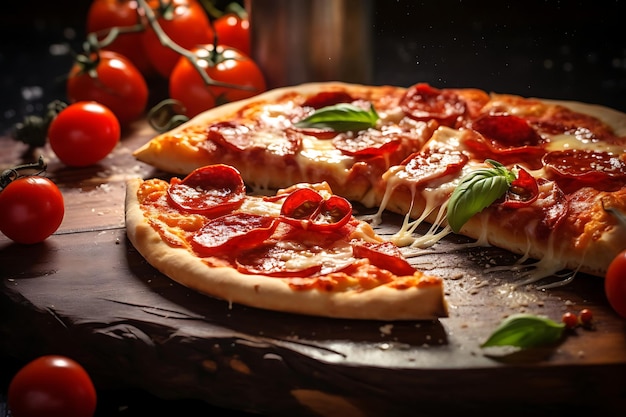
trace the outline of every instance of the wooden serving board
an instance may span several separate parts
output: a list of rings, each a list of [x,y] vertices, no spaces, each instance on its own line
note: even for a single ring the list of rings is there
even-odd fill
[[[626,406],[626,323],[613,312],[605,300],[602,279],[581,274],[568,286],[545,290],[528,287],[513,288],[520,279],[513,271],[495,271],[495,264],[511,265],[517,257],[498,249],[463,246],[470,241],[452,236],[410,260],[422,269],[444,277],[451,317],[434,321],[381,322],[328,319],[257,310],[200,295],[168,279],[146,263],[126,238],[124,223],[125,180],[132,177],[150,177],[166,175],[132,158],[131,152],[155,134],[144,122],[138,122],[124,137],[114,152],[97,166],[78,169],[64,167],[47,147],[40,150],[49,162],[48,176],[60,186],[66,202],[66,215],[58,232],[41,244],[23,247],[0,235],[0,354],[27,361],[41,354],[56,353],[72,356],[86,367],[99,389],[124,386],[144,390],[159,397],[199,399],[220,407],[275,416],[353,416],[450,415],[454,412],[506,413],[512,415],[592,411],[598,415],[615,415]],[[521,312],[538,313],[559,321],[564,311],[576,312],[585,307],[594,311],[594,329],[577,329],[555,346],[508,353],[481,349],[480,345],[506,315]],[[37,158],[26,154],[25,146],[5,137],[0,139],[0,169]],[[393,233],[402,220],[400,216],[385,214],[379,233]]]

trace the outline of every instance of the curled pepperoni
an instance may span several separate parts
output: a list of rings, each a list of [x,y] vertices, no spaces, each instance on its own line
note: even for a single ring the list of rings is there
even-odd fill
[[[227,165],[218,164],[203,167],[195,170],[182,180],[176,178],[172,178],[167,194],[169,203],[178,209],[189,213],[200,214],[211,217],[216,217],[234,210],[242,204],[245,197],[245,186],[241,176],[235,168]]]
[[[344,91],[324,91],[326,92],[321,92],[308,98],[303,104],[302,106],[314,107],[314,109],[324,108],[323,107],[334,105],[340,103],[349,103],[355,100],[351,95]]]
[[[237,271],[247,274],[263,275],[277,277],[307,277],[315,274],[322,270],[322,263],[289,262],[302,256],[302,250],[299,248],[294,248],[287,246],[281,246],[274,244],[265,244],[249,250],[241,252],[236,258]]]
[[[382,269],[385,269],[398,276],[411,275],[415,274],[415,268],[408,263],[407,259],[403,258],[398,247],[390,242],[378,243],[374,243],[358,241],[352,241],[353,255],[358,258],[365,258],[369,259],[370,263]]]
[[[410,181],[417,184],[424,184],[438,178],[457,173],[465,166],[469,159],[466,155],[458,151],[440,152],[432,150],[427,150],[415,153],[408,157],[401,165],[405,165],[405,170],[409,176]]]
[[[466,113],[466,104],[458,95],[449,90],[441,90],[434,88],[427,84],[423,83],[419,83],[409,88],[401,100],[400,104],[403,111],[410,117],[416,120],[423,121],[435,120],[442,125],[453,127]]]
[[[494,114],[481,117],[471,123],[471,127],[482,134],[482,135],[493,142],[494,146],[502,148],[511,148],[529,146],[538,146],[543,142],[542,138],[526,120],[517,116],[505,114]]]
[[[350,133],[344,133],[336,136],[333,140],[333,145],[343,153],[350,156],[361,158],[365,158],[391,154],[401,145],[401,138],[397,136],[386,134],[384,132],[372,129],[367,129],[354,134]]]
[[[538,184],[535,178],[523,168],[520,168],[518,172],[518,177],[512,182],[510,187],[505,196],[505,200],[501,205],[505,207],[514,208],[518,208],[526,206],[537,200],[539,192]]]
[[[556,177],[557,182],[569,192],[585,186],[590,186],[596,189],[607,191],[618,189],[626,183],[626,161],[619,156],[608,152],[584,150],[570,149],[566,150],[549,152],[543,157],[543,161],[549,173]]]
[[[235,249],[239,250],[243,250],[257,246],[271,236],[276,228],[278,223],[274,217],[258,215],[246,213],[232,213],[211,220],[204,225],[193,237],[191,241],[192,246],[196,252],[203,256],[210,256],[221,253],[226,253]]]
[[[347,200],[340,196],[332,195],[328,199],[324,199],[317,191],[309,188],[302,188],[294,191],[287,196],[281,208],[281,218],[284,222],[307,230],[316,231],[328,232],[336,230],[342,227],[348,223],[352,216],[352,206]]]

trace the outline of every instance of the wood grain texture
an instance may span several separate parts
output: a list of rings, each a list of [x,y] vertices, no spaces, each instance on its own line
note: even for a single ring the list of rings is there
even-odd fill
[[[17,245],[0,235],[0,353],[26,360],[45,353],[69,354],[85,365],[99,388],[127,386],[142,389],[164,398],[196,398],[224,408],[278,416],[314,416],[437,415],[473,411],[489,415],[504,410],[509,415],[562,413],[567,410],[614,415],[626,405],[626,324],[608,307],[600,279],[580,274],[566,287],[540,291],[533,287],[512,289],[519,277],[509,271],[491,272],[496,264],[510,265],[517,258],[496,248],[463,247],[467,240],[453,237],[411,259],[416,266],[444,278],[451,317],[431,322],[382,322],[326,319],[257,310],[200,295],[169,280],[145,262],[126,239],[124,224],[124,181],[131,177],[167,176],[133,159],[130,152],[153,136],[149,128],[140,121],[124,138],[112,155],[97,166],[83,169],[66,169],[47,148],[41,149],[49,163],[48,176],[60,186],[66,202],[66,215],[58,232],[43,243],[30,246]],[[504,355],[481,349],[480,345],[506,315],[519,312],[543,314],[558,321],[564,311],[577,311],[585,307],[593,309],[595,326],[592,330],[576,329],[558,345]],[[20,162],[27,149],[7,138],[0,138],[0,169]],[[379,233],[393,233],[402,220],[399,216],[385,215]]]

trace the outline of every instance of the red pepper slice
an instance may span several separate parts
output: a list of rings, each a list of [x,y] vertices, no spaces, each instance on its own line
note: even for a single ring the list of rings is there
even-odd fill
[[[278,224],[274,217],[258,215],[246,213],[232,213],[211,220],[200,229],[191,239],[191,244],[194,250],[202,256],[210,256],[221,253],[226,253],[235,249],[239,251],[255,247],[270,237],[274,232]]]
[[[308,188],[302,188],[294,191],[287,196],[281,208],[281,220],[289,224],[305,229],[315,231],[331,231],[336,230],[346,225],[352,216],[352,206],[345,198],[333,195],[326,199],[315,190]]]
[[[538,185],[536,179],[524,169],[520,167],[518,173],[517,179],[512,182],[510,187],[505,196],[505,200],[501,204],[501,206],[511,208],[519,208],[527,206],[537,200],[539,193]]]
[[[229,212],[237,208],[242,204],[245,197],[245,186],[241,176],[237,170],[231,166],[218,164],[199,168],[195,170],[182,180],[176,178],[172,178],[167,194],[170,204],[178,209],[189,213],[205,215],[211,217],[216,217]]]
[[[374,265],[382,269],[385,269],[398,276],[413,275],[416,270],[407,260],[403,258],[398,247],[390,242],[376,243],[354,241],[352,244],[354,256],[358,258],[367,258]]]
[[[439,90],[425,83],[420,83],[411,87],[407,90],[400,103],[402,110],[410,117],[416,120],[423,121],[435,120],[442,125],[454,127],[457,123],[466,113],[466,104],[458,95],[451,91],[447,90]]]

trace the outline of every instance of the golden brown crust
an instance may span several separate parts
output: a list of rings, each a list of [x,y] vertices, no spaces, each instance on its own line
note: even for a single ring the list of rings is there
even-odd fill
[[[222,299],[232,303],[238,303],[254,307],[285,312],[341,318],[388,320],[429,319],[447,316],[447,307],[444,300],[442,282],[433,282],[428,285],[403,289],[397,289],[390,285],[383,285],[367,291],[332,292],[313,290],[304,291],[291,289],[286,279],[256,275],[243,274],[230,267],[208,267],[201,259],[185,249],[170,246],[162,240],[158,232],[153,229],[145,218],[136,195],[142,180],[137,179],[127,182],[126,205],[126,223],[129,240],[146,260],[157,269],[175,281],[196,291]]]

